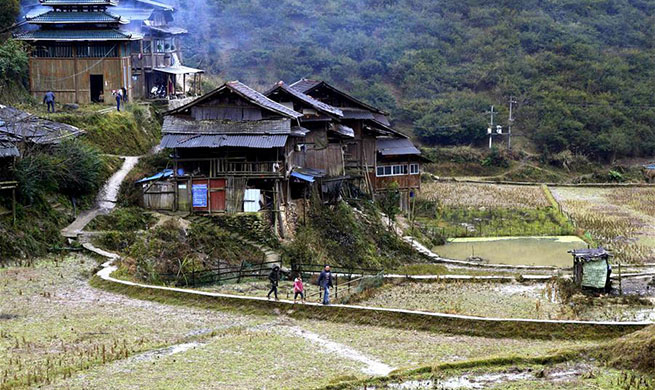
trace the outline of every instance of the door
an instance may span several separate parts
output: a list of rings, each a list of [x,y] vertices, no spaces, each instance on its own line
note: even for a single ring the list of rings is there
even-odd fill
[[[98,103],[104,101],[104,84],[103,75],[95,75],[91,74],[90,77],[90,87],[91,101]]]
[[[177,199],[178,203],[177,206],[177,210],[182,211],[190,211],[189,203],[190,197],[188,186],[188,184],[185,180],[184,182],[177,182]]]
[[[224,179],[210,179],[210,196],[211,212],[226,211],[226,192],[225,194],[226,180]]]

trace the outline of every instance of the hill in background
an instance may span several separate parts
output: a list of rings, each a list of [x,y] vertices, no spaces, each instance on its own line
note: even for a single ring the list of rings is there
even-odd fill
[[[189,30],[184,43],[187,63],[200,66],[225,79],[238,79],[263,88],[280,79],[288,82],[303,77],[322,78],[348,89],[362,99],[391,111],[398,127],[413,132],[426,144],[480,144],[484,142],[490,104],[500,111],[500,124],[506,125],[509,95],[517,96],[518,103],[515,131],[547,155],[567,150],[605,161],[620,157],[654,155],[655,148],[655,3],[643,0],[599,0],[499,1],[331,0],[320,2],[246,0],[237,2],[221,0],[177,0],[179,22]]]

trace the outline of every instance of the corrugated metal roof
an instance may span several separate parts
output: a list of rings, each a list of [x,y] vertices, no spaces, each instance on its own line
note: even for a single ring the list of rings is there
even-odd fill
[[[31,24],[74,24],[97,23],[127,23],[127,20],[121,20],[120,16],[114,15],[108,12],[68,12],[50,11],[34,17],[26,18]]]
[[[377,138],[376,147],[377,152],[385,156],[394,155],[420,155],[421,153],[413,144],[410,139],[404,138]]]
[[[66,138],[76,137],[85,133],[84,131],[74,126],[42,119],[23,111],[11,107],[0,105],[0,140],[9,140],[24,141],[37,144],[55,144]]]
[[[307,104],[315,109],[335,116],[342,117],[343,115],[342,111],[335,107],[329,105],[311,97],[285,84],[285,83],[281,81],[264,94],[269,97],[278,90],[282,90]]]
[[[44,40],[49,41],[114,41],[137,40],[143,38],[138,34],[118,31],[113,29],[99,30],[75,30],[41,30],[29,31],[17,34],[15,38],[21,40],[40,41]]]
[[[165,134],[160,143],[160,148],[209,148],[232,147],[258,148],[263,149],[284,147],[287,141],[288,135],[242,135],[212,134],[214,135],[198,134],[193,135],[185,134]]]
[[[214,96],[226,90],[227,89],[237,94],[253,104],[286,117],[297,119],[303,116],[302,114],[269,99],[265,96],[238,81],[230,81],[212,91],[189,103],[169,111],[166,113],[169,115],[180,113],[185,111],[194,106],[209,100]]]
[[[166,134],[170,134],[174,133],[179,134],[258,134],[262,135],[271,134],[290,134],[291,124],[289,119],[277,120],[243,121],[238,122],[213,120],[206,120],[196,121],[192,119],[187,119],[169,115],[165,117],[162,127],[162,133]]]

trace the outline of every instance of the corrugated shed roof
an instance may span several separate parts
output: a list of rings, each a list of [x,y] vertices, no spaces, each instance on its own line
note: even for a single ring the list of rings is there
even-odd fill
[[[108,12],[69,12],[49,11],[38,16],[26,18],[31,24],[74,24],[97,23],[127,23],[127,20],[121,20],[121,16],[114,15]]]
[[[169,115],[165,117],[162,127],[162,133],[191,134],[259,134],[263,135],[268,134],[290,134],[291,124],[289,119],[277,120],[243,121],[237,122],[232,121],[204,120],[198,121],[191,119],[187,119]]]
[[[11,107],[0,105],[0,140],[10,140],[23,141],[38,144],[55,144],[60,142],[65,139],[80,136],[86,132],[76,127],[69,125],[39,118],[28,113]]]
[[[404,138],[377,138],[376,147],[377,152],[385,156],[398,155],[420,155],[421,153],[413,144],[410,139]]]
[[[288,135],[254,135],[232,134],[210,134],[212,135],[202,134],[191,135],[185,134],[165,134],[160,143],[160,148],[209,148],[232,147],[259,148],[263,149],[284,147],[287,141]]]
[[[40,41],[44,40],[49,41],[114,41],[137,40],[143,38],[139,34],[119,31],[114,29],[98,30],[70,30],[41,30],[29,31],[17,34],[15,38],[21,40]]]
[[[266,96],[269,96],[277,90],[280,89],[284,91],[307,104],[315,109],[335,116],[342,117],[343,115],[342,111],[338,108],[334,107],[315,99],[308,95],[285,84],[284,82],[280,81],[275,86],[265,93]]]
[[[570,253],[575,257],[582,260],[587,261],[593,261],[598,260],[605,257],[609,257],[613,256],[605,249],[599,246],[599,248],[577,249],[573,250],[569,250],[568,253]]]
[[[286,117],[297,119],[303,116],[303,115],[285,106],[273,101],[265,96],[242,83],[238,81],[230,81],[217,88],[214,90],[187,104],[174,109],[167,112],[168,115],[180,113],[192,107],[210,99],[216,95],[227,89],[237,94],[246,100],[258,106]]]

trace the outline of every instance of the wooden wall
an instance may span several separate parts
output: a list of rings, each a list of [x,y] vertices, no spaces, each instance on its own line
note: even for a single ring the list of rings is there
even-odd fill
[[[111,58],[30,58],[29,62],[30,72],[30,92],[37,100],[41,100],[44,94],[49,90],[53,91],[56,96],[57,103],[91,103],[90,88],[90,74],[103,75],[104,87],[104,101],[108,104],[116,104],[110,91],[119,89],[123,86],[128,89],[128,98],[132,98],[131,92],[132,84],[130,58],[126,57]]]
[[[377,177],[374,171],[369,171],[369,176],[373,185],[375,190],[383,190],[389,187],[394,182],[398,183],[400,189],[408,189],[412,188],[419,189],[420,187],[420,174],[408,175],[386,176],[381,177]]]

